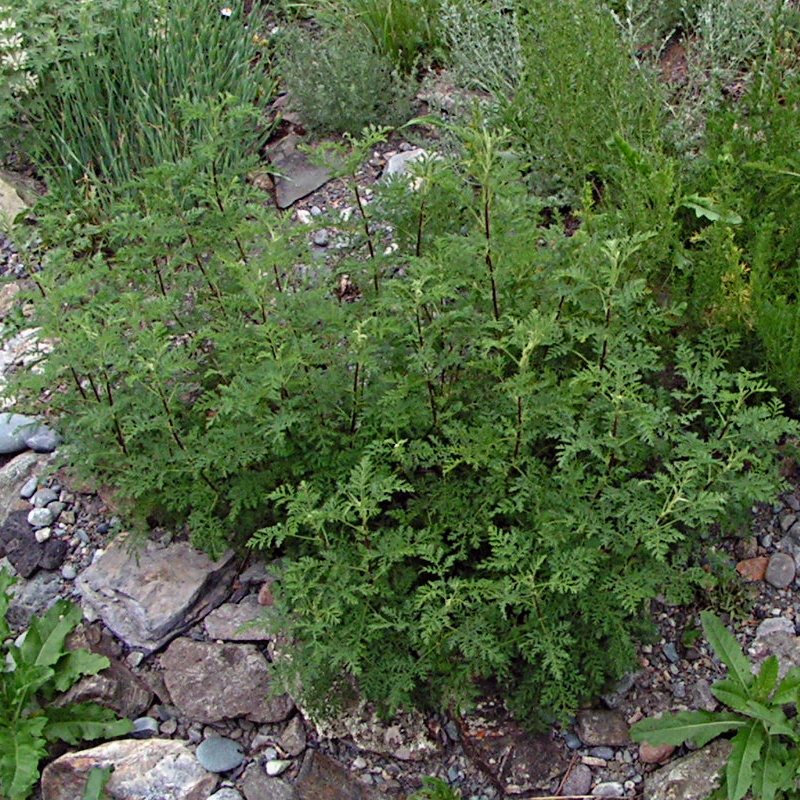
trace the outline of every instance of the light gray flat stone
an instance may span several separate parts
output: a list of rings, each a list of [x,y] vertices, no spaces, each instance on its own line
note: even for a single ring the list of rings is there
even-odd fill
[[[271,163],[270,172],[274,174],[276,201],[278,208],[286,208],[321,187],[331,179],[332,175],[328,169],[313,164],[307,154],[297,149],[297,145],[302,141],[297,135],[291,134],[280,141],[269,153]]]
[[[260,605],[255,595],[248,595],[238,604],[226,603],[211,611],[204,620],[204,625],[209,637],[216,640],[231,641],[266,641],[275,638],[275,634],[271,632],[272,626],[268,622],[269,617],[274,617],[274,612],[271,608]]]
[[[128,645],[150,653],[196,623],[227,597],[236,569],[234,554],[229,552],[213,562],[203,553],[182,541],[160,548],[132,548],[127,536],[121,535],[111,542],[101,557],[78,576],[76,584],[83,598],[114,633]]]
[[[244,752],[241,744],[225,737],[213,736],[205,740],[197,747],[196,756],[201,765],[210,772],[218,773],[225,772],[237,768],[244,760]]]
[[[114,768],[105,790],[110,800],[143,800],[147,798],[162,800],[207,800],[216,787],[218,780],[217,776],[207,771],[199,764],[190,748],[184,743],[176,740],[154,739],[141,740],[124,739],[106,743],[90,749],[63,755],[47,766],[42,774],[42,800],[75,800],[83,795],[89,771],[95,767],[105,768],[110,766]]]

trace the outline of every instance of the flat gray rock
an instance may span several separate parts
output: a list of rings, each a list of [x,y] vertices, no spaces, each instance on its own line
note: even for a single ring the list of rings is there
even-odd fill
[[[128,645],[150,653],[196,623],[227,597],[236,571],[234,554],[230,551],[215,561],[183,541],[161,547],[133,548],[127,536],[119,535],[108,547],[100,559],[81,573],[75,582],[83,598],[96,612],[113,632]]]
[[[172,642],[161,658],[164,682],[173,704],[190,720],[205,723],[212,723],[231,718],[244,717],[253,722],[278,722],[287,718],[293,709],[293,703],[287,695],[272,697],[267,661],[254,645],[199,642],[186,638],[180,638]]]
[[[731,749],[731,741],[724,739],[717,739],[704,747],[661,768],[645,778],[643,796],[643,800],[705,800],[718,786]]]
[[[163,800],[207,800],[217,786],[218,778],[201,766],[188,746],[181,741],[162,739],[124,739],[106,743],[87,750],[65,754],[48,765],[42,774],[42,800],[75,800],[83,795],[88,774],[95,767],[114,767],[105,789],[109,800],[143,800],[148,797]]]
[[[332,175],[328,169],[312,164],[307,154],[297,149],[297,145],[302,141],[299,136],[292,134],[279,141],[269,152],[271,164],[270,171],[274,176],[275,183],[276,203],[279,208],[286,208],[321,187],[331,179]]]
[[[584,744],[590,746],[624,746],[630,742],[628,726],[622,714],[617,711],[613,711],[593,709],[580,710],[577,715],[576,733]]]
[[[249,594],[238,603],[225,603],[209,613],[204,620],[204,626],[210,638],[225,641],[266,641],[276,638],[267,621],[269,617],[274,617],[274,610],[259,604],[257,596]]]
[[[210,772],[219,773],[229,771],[239,766],[244,760],[244,752],[241,744],[225,737],[217,736],[210,736],[197,747],[196,756],[201,765]]]

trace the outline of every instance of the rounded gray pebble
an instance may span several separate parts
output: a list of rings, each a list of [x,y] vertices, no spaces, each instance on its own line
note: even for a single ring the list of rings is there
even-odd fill
[[[785,553],[778,552],[772,555],[768,564],[764,580],[774,587],[780,589],[788,587],[795,578],[796,569],[793,557]]]
[[[38,486],[38,476],[31,476],[23,485],[20,490],[20,498],[29,499],[34,495]]]
[[[675,642],[667,642],[662,649],[665,656],[671,663],[677,663],[680,659]]]
[[[48,506],[51,503],[58,500],[58,494],[50,488],[44,487],[35,492],[31,498],[31,502],[34,506],[39,508]]]
[[[156,720],[151,717],[141,717],[133,720],[133,729],[130,734],[131,737],[141,739],[146,738],[150,738],[158,733],[158,724]]]
[[[624,787],[620,782],[613,781],[599,783],[592,791],[591,794],[595,796],[608,797],[623,797],[625,793]]]
[[[569,731],[565,731],[563,735],[565,742],[570,749],[576,750],[582,748],[583,744],[579,737],[573,733]]]
[[[77,576],[77,571],[74,566],[67,564],[62,567],[61,572],[62,577],[64,580],[73,581]]]
[[[591,756],[609,761],[614,759],[614,751],[609,747],[599,746],[590,748],[589,753]]]
[[[33,451],[39,453],[49,453],[55,451],[60,443],[60,437],[54,432],[43,426],[36,431],[25,437],[25,444]]]
[[[54,520],[54,517],[51,511],[47,508],[33,508],[27,516],[27,520],[29,524],[36,528],[40,528],[50,526]]]
[[[213,736],[204,740],[197,748],[196,757],[199,762],[206,770],[216,773],[226,772],[239,766],[244,760],[244,754],[242,746],[238,743],[225,737]]]
[[[228,787],[221,789],[208,797],[208,800],[242,800],[242,795],[235,789]]]

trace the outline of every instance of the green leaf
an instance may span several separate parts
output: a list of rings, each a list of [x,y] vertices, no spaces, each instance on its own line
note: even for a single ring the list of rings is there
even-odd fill
[[[32,664],[51,666],[55,664],[64,653],[64,644],[66,637],[82,619],[82,613],[79,607],[67,601],[60,601],[55,604],[40,618],[33,617],[30,628],[20,649],[20,653],[25,661]]]
[[[81,741],[103,738],[109,738],[126,734],[132,730],[131,720],[124,719],[118,720],[113,711],[92,703],[78,703],[62,708],[48,707],[45,712],[48,721],[43,733],[48,741],[64,741],[73,746]]]
[[[714,696],[723,703],[732,709],[741,713],[747,713],[747,703],[750,698],[750,693],[733,680],[725,679],[717,681],[711,688],[711,691]]]
[[[65,653],[55,666],[54,686],[59,692],[68,690],[82,675],[92,675],[96,674],[109,666],[110,662],[107,657],[90,652],[84,649],[79,649]]]
[[[726,767],[726,780],[728,800],[741,800],[750,788],[753,782],[753,764],[760,755],[765,736],[762,726],[757,721],[753,721],[745,727],[738,731],[732,742],[732,749]]]
[[[0,570],[0,641],[3,641],[10,636],[10,630],[6,618],[6,614],[11,600],[10,588],[17,580],[4,568]]]
[[[727,712],[716,713],[701,710],[699,711],[685,711],[666,717],[645,719],[631,727],[630,733],[633,740],[638,742],[646,741],[653,745],[668,744],[679,746],[690,740],[698,746],[702,746],[723,733],[745,726],[747,722],[738,714]]]
[[[745,713],[749,716],[764,723],[767,727],[768,732],[772,735],[784,735],[789,737],[794,740],[797,740],[797,734],[794,728],[792,728],[783,712],[780,708],[769,708],[758,702],[752,700],[748,702]]]
[[[113,770],[113,765],[104,768],[94,767],[89,771],[87,782],[81,800],[102,800],[107,797],[104,789],[109,780]]]
[[[694,211],[697,217],[703,217],[712,221],[719,221],[735,225],[741,224],[743,220],[740,216],[731,210],[719,206],[713,202],[710,198],[697,195],[686,195],[681,200],[680,205]]]
[[[791,763],[787,763],[787,752],[786,747],[773,737],[767,737],[761,752],[761,758],[754,763],[752,784],[754,796],[760,800],[774,800],[776,794],[779,789],[790,785],[793,775],[793,769]]]
[[[47,753],[42,731],[46,723],[45,717],[35,717],[15,721],[14,727],[0,726],[0,787],[7,800],[25,800],[39,777],[38,763]]]
[[[779,665],[777,657],[773,654],[766,659],[762,665],[758,675],[752,685],[751,692],[753,699],[759,702],[764,702],[770,695],[775,688],[778,679],[779,669]]]
[[[750,687],[754,680],[749,662],[736,639],[721,622],[717,616],[705,610],[701,615],[702,624],[706,637],[716,654],[729,668],[730,676],[741,688],[749,693]]]
[[[798,702],[798,691],[800,688],[800,667],[792,667],[787,673],[776,689],[771,702],[776,705],[780,705]]]

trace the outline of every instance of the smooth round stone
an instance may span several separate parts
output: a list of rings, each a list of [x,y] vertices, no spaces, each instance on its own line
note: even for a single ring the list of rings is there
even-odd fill
[[[61,441],[59,435],[44,426],[40,426],[38,430],[34,431],[25,437],[25,444],[33,451],[39,453],[49,453],[56,450]]]
[[[268,776],[273,777],[280,775],[290,766],[292,762],[288,760],[274,759],[266,762],[265,766],[265,770]]]
[[[312,237],[313,244],[319,247],[327,247],[329,243],[329,237],[328,232],[325,228],[315,231]]]
[[[208,797],[208,800],[242,800],[242,796],[236,789],[229,787],[225,787],[216,792]]]
[[[20,498],[29,499],[34,495],[38,486],[38,476],[31,476],[23,485],[20,490]]]
[[[58,494],[51,489],[45,487],[35,492],[31,498],[31,502],[34,507],[45,507],[49,504],[58,500]]]
[[[611,748],[603,746],[591,747],[589,753],[591,756],[609,761],[614,759],[614,752]]]
[[[50,503],[46,506],[49,511],[53,514],[54,519],[57,519],[59,517],[66,507],[64,503],[56,500]]]
[[[244,760],[244,754],[242,746],[238,743],[225,737],[213,736],[204,740],[198,747],[196,753],[197,759],[206,770],[216,773],[226,772],[239,766]]]
[[[592,791],[591,794],[595,796],[608,797],[623,797],[625,793],[623,785],[620,782],[613,781],[599,783]]]
[[[0,454],[13,454],[27,449],[26,438],[41,426],[34,418],[23,415],[3,412],[0,416]]]
[[[788,587],[795,578],[796,569],[793,557],[785,553],[774,553],[770,559],[766,571],[765,580],[774,587],[779,589]]]
[[[151,717],[141,717],[133,720],[133,728],[131,732],[131,737],[141,739],[150,738],[158,733],[158,722]]]
[[[47,508],[33,508],[27,516],[27,520],[29,524],[36,528],[41,528],[50,526],[54,520],[54,517],[51,511]]]
[[[34,536],[37,542],[42,543],[46,541],[50,538],[51,534],[51,528],[47,527],[36,529]]]
[[[77,571],[73,565],[67,564],[62,567],[61,572],[62,578],[65,580],[70,581],[74,580],[77,576]]]

